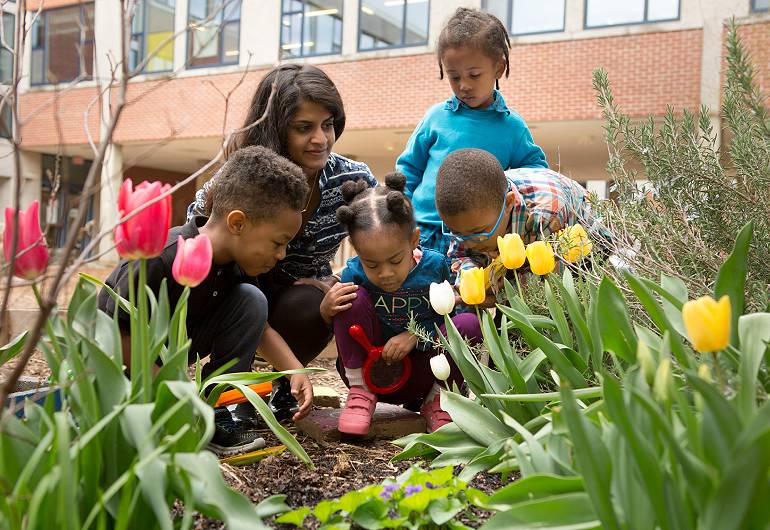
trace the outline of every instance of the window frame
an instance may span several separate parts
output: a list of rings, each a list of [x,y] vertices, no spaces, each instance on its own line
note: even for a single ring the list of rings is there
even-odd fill
[[[219,24],[220,28],[217,32],[218,56],[219,61],[215,63],[193,65],[191,62],[192,58],[191,51],[192,40],[191,35],[192,30],[190,26],[191,18],[190,3],[194,0],[187,0],[187,19],[185,35],[186,40],[185,47],[185,69],[196,69],[229,66],[236,66],[240,63],[241,49],[241,29],[243,0],[221,0],[222,6],[218,7],[219,11]],[[238,26],[238,54],[235,61],[227,62],[223,62],[224,54],[224,48],[223,44],[224,36],[224,26],[231,24],[235,24],[237,20],[224,21],[224,16],[228,3],[237,3],[239,4],[237,24]]]
[[[750,0],[750,9],[752,13],[765,13],[770,12],[770,4],[768,7],[764,8],[759,8],[758,5],[758,0]]]
[[[311,53],[307,54],[303,53],[305,37],[305,13],[307,9],[307,0],[296,0],[302,2],[303,11],[284,11],[283,6],[283,0],[278,0],[282,3],[279,18],[279,60],[284,61],[289,61],[303,58],[341,55],[344,35],[344,0],[341,3],[341,8],[338,17],[340,21],[340,50],[336,52],[331,52]],[[291,15],[301,15],[300,22],[300,53],[292,57],[282,57],[283,49],[283,17]]]
[[[648,20],[648,9],[650,0],[644,0],[644,12],[643,19],[640,21],[619,23],[617,24],[609,24],[590,26],[588,24],[588,5],[591,0],[584,0],[583,5],[583,29],[588,30],[619,27],[638,25],[645,25],[681,21],[681,6],[682,0],[677,0],[677,16],[674,18],[655,20]]]
[[[508,5],[507,16],[507,20],[502,21],[507,29],[509,37],[517,37],[548,34],[565,32],[566,26],[567,9],[566,8],[566,0],[562,0],[563,6],[563,10],[562,25],[561,29],[536,31],[520,33],[513,33],[513,28],[512,24],[513,20],[513,5],[516,0],[507,0]],[[482,11],[489,13],[488,8],[488,0],[482,0]]]
[[[13,122],[12,109],[9,103],[7,101],[0,112],[0,139],[4,139],[10,142],[13,138]],[[7,135],[3,133],[7,131]]]
[[[138,37],[141,43],[141,56],[137,63],[137,65],[146,59],[146,51],[145,47],[147,30],[148,13],[147,4],[149,0],[139,0],[142,4],[142,13],[141,32],[136,33],[132,30],[129,41],[129,48],[131,42]],[[172,44],[172,63],[170,68],[161,70],[156,70],[148,71],[143,68],[138,74],[151,75],[161,73],[166,73],[174,71],[174,65],[173,56],[176,52],[175,48],[176,44],[176,37],[168,44]],[[174,0],[174,21],[176,22],[176,9],[178,0]],[[176,23],[172,30],[172,34],[176,34]],[[127,52],[131,53],[130,48]]]
[[[12,21],[11,29],[12,33],[9,40],[7,33],[6,35],[4,31],[4,37],[7,45],[13,49],[15,46],[15,29],[16,13],[7,11],[3,11],[2,14],[3,18],[7,17],[11,17]],[[2,49],[0,52],[0,56],[6,53],[11,54],[10,65],[11,70],[8,74],[7,83],[2,74],[2,69],[0,69],[0,84],[9,84],[12,80],[13,72],[13,66],[15,58],[15,53]],[[18,73],[22,76],[22,71]]]
[[[362,13],[361,9],[363,0],[358,0],[357,19],[357,40],[356,44],[358,52],[370,52],[384,50],[389,50],[407,48],[411,48],[421,46],[427,46],[430,41],[431,0],[426,0],[428,7],[428,11],[426,31],[426,37],[424,42],[405,44],[406,30],[406,19],[408,0],[403,1],[402,23],[400,44],[381,47],[367,48],[361,48],[361,37],[362,33],[361,29]]]
[[[48,53],[49,46],[50,26],[48,16],[50,13],[73,8],[78,6],[79,10],[80,23],[84,25],[86,21],[85,10],[87,6],[92,6],[94,12],[93,19],[94,25],[90,39],[87,38],[88,34],[87,30],[84,39],[77,43],[80,47],[81,52],[90,43],[92,51],[95,47],[95,1],[90,1],[77,4],[47,9],[41,12],[38,20],[42,20],[44,24],[45,30],[42,47],[31,46],[30,55],[30,86],[41,86],[52,85],[70,82],[74,79],[60,80],[55,83],[50,81],[48,77],[49,72],[48,69],[49,60]],[[43,71],[45,80],[41,82],[34,82],[32,73],[33,69],[33,61],[34,51],[44,49],[43,58]],[[94,65],[92,63],[92,73],[84,78],[84,80],[93,79],[93,69]],[[80,69],[81,61],[78,61],[77,67],[79,72],[74,77],[76,78],[81,75]],[[30,40],[31,38],[31,29],[30,31]]]

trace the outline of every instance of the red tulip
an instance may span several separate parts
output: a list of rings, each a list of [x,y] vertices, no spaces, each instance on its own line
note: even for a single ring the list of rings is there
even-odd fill
[[[167,240],[171,216],[171,196],[169,195],[161,200],[144,209],[115,228],[114,237],[118,254],[124,258],[132,260],[155,257],[161,254]],[[126,179],[119,190],[118,207],[121,218],[164,193],[171,188],[169,184],[143,182],[134,189],[131,179]]]
[[[191,287],[195,287],[201,283],[207,276],[211,268],[212,262],[212,246],[208,237],[202,234],[185,240],[180,234],[177,244],[177,252],[172,267],[172,274],[177,283]]]
[[[19,211],[19,225],[16,257],[14,261],[14,275],[25,279],[32,280],[38,277],[46,268],[49,259],[49,255],[39,222],[39,202],[35,199],[28,209]],[[5,208],[5,227],[3,241],[3,248],[5,260],[10,262],[14,228],[14,210],[10,208]]]

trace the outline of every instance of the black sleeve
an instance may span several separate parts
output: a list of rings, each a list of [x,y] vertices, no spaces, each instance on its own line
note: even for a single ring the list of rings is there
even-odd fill
[[[127,300],[129,299],[129,288],[128,284],[129,274],[128,261],[121,261],[105,281],[105,284]],[[170,272],[166,268],[161,257],[157,257],[147,260],[147,285],[157,297],[163,277],[171,277]],[[98,296],[98,308],[112,317],[115,313],[116,303],[112,296],[103,287]],[[118,313],[118,322],[122,331],[130,331],[130,319],[128,313],[120,309]],[[136,289],[139,277],[139,262],[133,262],[134,289]]]

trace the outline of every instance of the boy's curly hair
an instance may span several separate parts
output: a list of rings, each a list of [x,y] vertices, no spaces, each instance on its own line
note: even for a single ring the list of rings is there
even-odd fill
[[[443,54],[448,49],[469,46],[478,48],[491,59],[495,61],[502,57],[505,61],[505,77],[509,77],[510,61],[510,42],[507,30],[502,22],[494,15],[475,9],[460,7],[453,14],[444,26],[439,36],[437,46],[437,55],[441,80],[444,75],[442,61]],[[495,86],[499,88],[497,81]]]
[[[364,231],[388,225],[395,225],[403,230],[404,234],[408,237],[413,234],[416,227],[411,201],[403,194],[406,184],[406,177],[400,173],[390,173],[385,176],[385,186],[378,186],[370,189],[364,180],[346,182],[341,189],[346,205],[339,207],[337,211],[337,218],[351,237],[358,231]]]
[[[457,215],[475,209],[502,208],[508,188],[507,180],[502,167],[497,159],[490,153],[480,149],[468,148],[454,151],[446,157],[439,168],[436,180],[435,197],[437,209],[440,215]]]
[[[283,207],[298,211],[302,210],[306,203],[309,187],[305,175],[297,165],[270,149],[260,146],[248,146],[235,151],[226,161],[216,179],[213,180],[206,199],[206,210],[213,218],[224,218],[233,210],[241,210],[251,222],[259,221],[274,215],[277,209]]]

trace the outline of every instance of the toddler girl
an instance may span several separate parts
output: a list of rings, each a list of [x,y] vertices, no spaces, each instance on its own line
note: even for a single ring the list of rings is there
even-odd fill
[[[413,201],[416,219],[421,232],[421,245],[446,255],[451,239],[443,235],[441,219],[436,209],[435,200],[436,175],[443,159],[450,153],[460,148],[478,148],[489,152],[497,158],[504,170],[525,167],[548,168],[542,149],[536,145],[528,128],[522,118],[508,107],[498,89],[498,79],[509,74],[509,53],[510,45],[507,30],[495,16],[474,9],[458,8],[443,28],[438,39],[437,50],[440,78],[446,73],[454,96],[430,108],[416,128],[396,164],[396,170],[407,176],[406,193]]]
[[[337,217],[347,231],[357,256],[350,259],[342,273],[340,282],[329,290],[323,304],[333,316],[333,327],[339,355],[338,368],[350,391],[339,421],[339,432],[360,435],[367,433],[377,401],[399,404],[421,404],[420,413],[425,417],[429,433],[452,420],[440,407],[439,387],[430,369],[430,358],[436,354],[431,345],[422,343],[406,329],[412,317],[421,328],[431,333],[442,319],[430,306],[429,287],[432,282],[442,282],[450,276],[444,256],[430,250],[421,250],[411,202],[404,196],[405,176],[395,173],[386,177],[384,186],[371,189],[363,182],[348,182],[343,185],[342,192],[347,205],[337,209]],[[362,371],[367,352],[348,334],[352,324],[359,324],[375,346],[384,345],[382,359],[388,363],[396,363],[408,355],[412,364],[412,374],[404,386],[389,394],[377,395],[367,388]],[[477,317],[472,314],[462,314],[453,318],[455,326],[470,341],[480,341],[481,333]],[[450,358],[451,374],[448,382],[461,384],[462,376]]]

